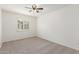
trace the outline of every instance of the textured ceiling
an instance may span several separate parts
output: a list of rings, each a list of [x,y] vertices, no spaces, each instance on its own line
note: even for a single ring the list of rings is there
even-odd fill
[[[41,4],[39,5],[38,3],[38,7],[41,7],[45,9],[42,11],[39,12],[41,13],[32,13],[28,11],[30,10],[25,8],[26,6],[31,7],[32,4],[0,4],[0,7],[6,10],[7,10],[20,13],[33,16],[40,16],[47,13],[52,12],[59,9],[70,5],[66,4]]]

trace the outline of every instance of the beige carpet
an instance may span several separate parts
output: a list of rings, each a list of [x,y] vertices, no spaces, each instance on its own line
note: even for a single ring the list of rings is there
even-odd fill
[[[51,42],[48,41],[37,37],[31,37],[33,38],[29,38],[20,40],[7,42],[3,43],[2,49],[1,47],[0,49],[0,53],[3,54],[74,54],[79,53],[79,51],[77,51],[75,50],[61,45]]]

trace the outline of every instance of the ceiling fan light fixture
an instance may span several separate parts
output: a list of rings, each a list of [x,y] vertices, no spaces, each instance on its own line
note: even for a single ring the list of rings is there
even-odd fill
[[[37,13],[40,13],[38,12],[40,11],[36,10]]]

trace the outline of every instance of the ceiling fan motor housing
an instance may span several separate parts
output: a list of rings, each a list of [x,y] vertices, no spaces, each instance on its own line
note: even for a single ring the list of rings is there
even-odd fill
[[[37,7],[36,4],[33,4],[32,6],[33,10],[36,10]]]

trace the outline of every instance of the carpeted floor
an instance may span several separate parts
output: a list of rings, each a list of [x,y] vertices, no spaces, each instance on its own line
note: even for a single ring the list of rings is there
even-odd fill
[[[33,38],[28,38],[20,40],[12,41],[3,43],[2,49],[1,47],[0,50],[0,54],[78,54],[79,52],[79,51],[77,51],[75,50],[61,45],[51,42],[48,41],[37,37],[31,37]]]

